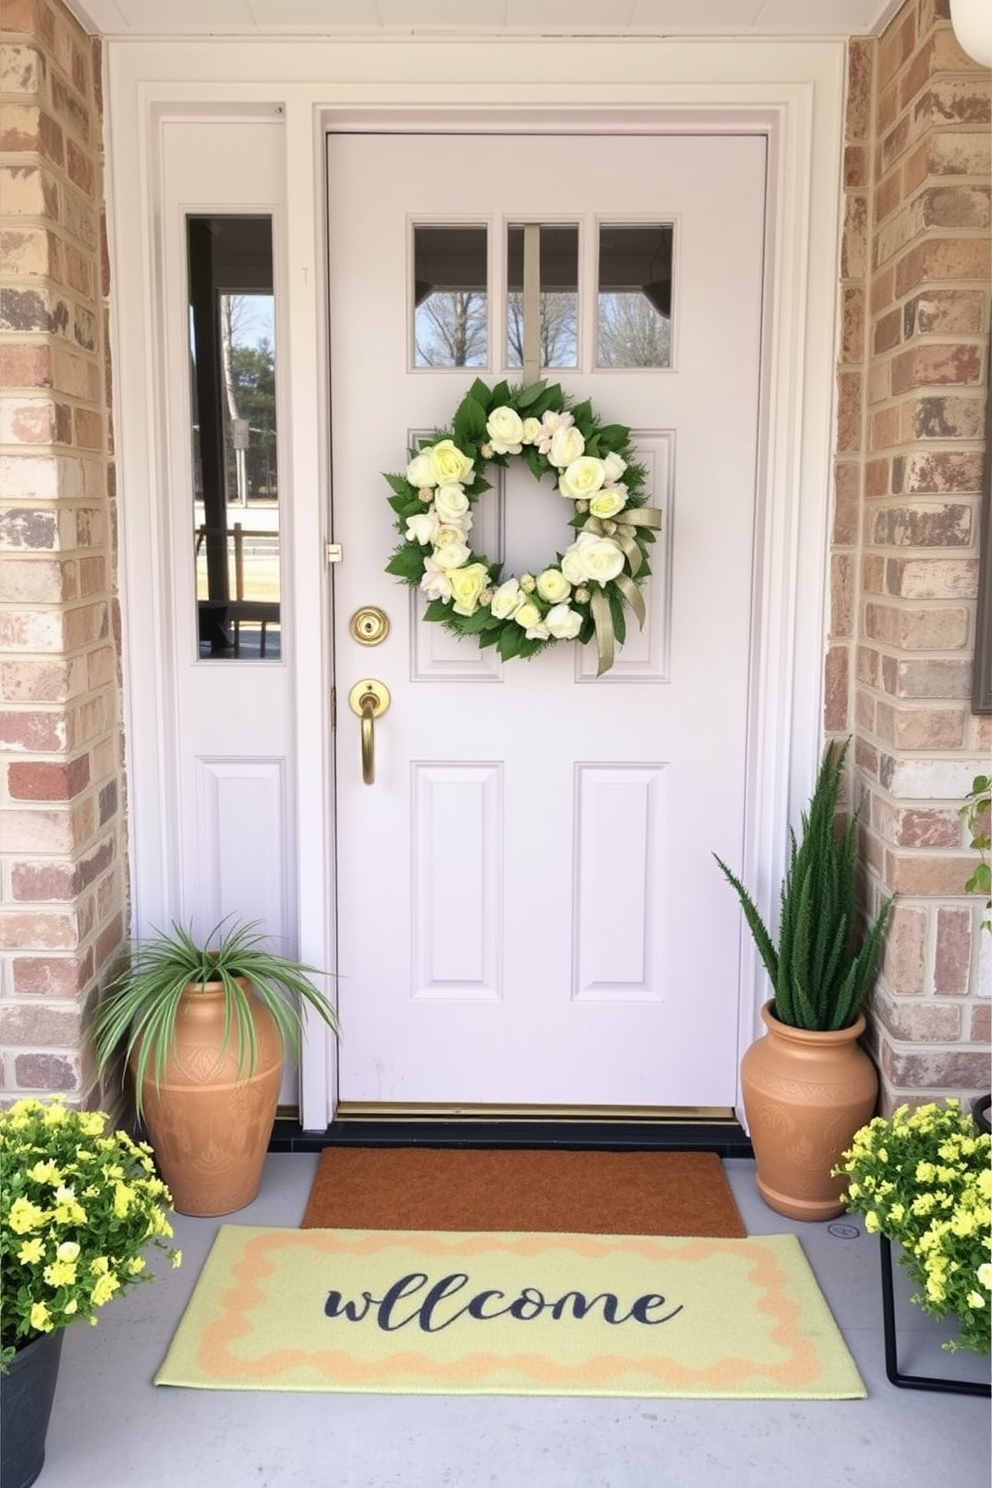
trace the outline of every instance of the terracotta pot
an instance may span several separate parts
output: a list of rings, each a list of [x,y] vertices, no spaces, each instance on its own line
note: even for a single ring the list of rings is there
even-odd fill
[[[57,1382],[64,1334],[61,1329],[39,1336],[16,1351],[0,1387],[0,1488],[27,1488],[37,1480],[44,1466],[46,1438]]]
[[[282,1043],[275,1020],[245,981],[241,981],[253,1010],[259,1054],[252,1074],[246,1064],[239,1075],[237,1033],[233,1023],[224,1049],[225,994],[221,983],[189,985],[182,995],[176,1021],[176,1042],[159,1081],[149,1066],[143,1086],[144,1119],[163,1179],[170,1188],[176,1210],[188,1215],[215,1216],[238,1210],[256,1198],[275,1116],[282,1075]]]
[[[877,1099],[878,1077],[874,1064],[857,1042],[867,1027],[862,1013],[848,1029],[826,1032],[798,1029],[777,1021],[770,1001],[760,1010],[767,1032],[746,1051],[741,1064],[742,1096],[757,1168],[756,1183],[763,1200],[774,1210],[793,1219],[819,1221],[835,1217],[845,1210],[840,1198],[846,1180],[832,1177],[830,1172],[850,1146],[854,1133],[872,1117]]]

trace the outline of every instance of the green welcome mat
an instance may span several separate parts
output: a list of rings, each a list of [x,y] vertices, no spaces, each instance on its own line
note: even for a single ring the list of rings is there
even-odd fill
[[[867,1394],[795,1236],[787,1235],[742,1239],[622,1237],[567,1234],[285,1229],[226,1225],[220,1229],[155,1384],[215,1389],[397,1393],[594,1395],[735,1398],[860,1398]]]

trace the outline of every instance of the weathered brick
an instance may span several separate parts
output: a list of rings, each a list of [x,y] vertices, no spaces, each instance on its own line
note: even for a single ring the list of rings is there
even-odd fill
[[[950,384],[960,386],[980,383],[982,378],[982,358],[980,348],[970,344],[948,345],[940,343],[920,343],[900,353],[893,358],[891,387],[894,394],[925,386]]]
[[[923,397],[908,405],[909,423],[904,442],[912,440],[936,440],[971,439],[982,438],[984,430],[984,397],[944,394]]]
[[[5,660],[0,663],[0,697],[10,703],[53,703],[64,702],[83,691],[87,685],[87,658],[55,659]]]
[[[924,988],[925,956],[929,918],[923,909],[907,907],[897,903],[891,913],[885,939],[882,966],[882,973],[889,988],[897,995],[911,995],[923,993]]]
[[[987,238],[969,238],[937,237],[923,240],[906,251],[895,265],[895,293],[900,299],[927,288],[935,281],[964,280],[988,281],[990,269],[990,252]]]
[[[33,1052],[16,1056],[13,1062],[16,1083],[20,1090],[47,1093],[61,1092],[70,1093],[79,1089],[79,1057],[40,1052]]]
[[[64,164],[64,140],[60,124],[51,114],[36,103],[10,101],[0,106],[0,151],[12,155],[37,155],[59,167]]]
[[[90,781],[89,755],[81,755],[69,762],[33,761],[14,762],[8,766],[7,777],[11,798],[16,800],[52,802],[72,799],[87,787]]]
[[[968,990],[972,945],[972,917],[969,910],[943,906],[937,908],[933,981],[935,991],[941,995],[965,995]]]
[[[860,452],[862,425],[862,380],[860,372],[840,372],[837,378],[838,389],[836,447],[838,453]]]
[[[855,38],[848,42],[848,85],[845,115],[845,132],[847,139],[860,140],[866,137],[870,129],[874,55],[874,42],[866,38]]]
[[[868,185],[869,177],[869,165],[867,153],[863,146],[849,144],[844,148],[843,167],[843,184],[845,189],[850,190],[864,189]]]
[[[992,1040],[992,1006],[987,1002],[982,1005],[971,1008],[970,1037],[971,1042],[989,1044]]]
[[[58,522],[56,513],[50,510],[29,510],[22,508],[13,508],[0,514],[0,548],[9,551],[24,549],[39,551],[52,549],[57,546],[58,532]]]
[[[75,864],[68,861],[38,861],[34,862],[16,862],[11,869],[11,882],[12,896],[15,902],[28,901],[71,901],[79,891],[79,875]]]
[[[978,290],[958,289],[927,289],[908,300],[904,306],[904,335],[908,338],[917,334],[979,334],[983,326],[985,295]]]
[[[939,504],[921,503],[913,506],[886,507],[876,512],[872,525],[871,541],[878,546],[906,547],[967,547],[972,543],[973,521],[972,507],[956,504]]]
[[[844,223],[841,250],[841,278],[859,280],[864,278],[867,271],[868,261],[868,202],[864,195],[851,193],[847,197],[845,203]]]
[[[969,611],[960,607],[947,605],[938,608],[920,609],[871,603],[865,607],[865,633],[867,637],[904,650],[950,650],[965,646],[969,633]]]
[[[79,942],[78,928],[75,914],[70,911],[48,909],[31,912],[25,911],[8,911],[0,914],[0,947],[17,950],[33,950],[75,949]]]
[[[833,540],[836,545],[852,545],[857,541],[859,533],[861,482],[861,464],[854,460],[838,460],[835,466],[834,487]]]
[[[841,733],[849,727],[849,655],[847,646],[832,645],[828,648],[824,671],[824,703],[823,708],[824,728],[827,733]]]
[[[903,461],[901,490],[906,493],[973,492],[977,494],[980,490],[983,471],[983,453],[979,450],[957,451],[934,451],[925,449],[908,454]]]
[[[859,287],[846,286],[842,292],[842,324],[841,357],[843,363],[856,363],[864,360],[864,339],[865,327],[864,290]]]
[[[903,313],[898,307],[883,315],[876,323],[873,330],[872,341],[873,351],[877,355],[891,349],[901,341]]]
[[[902,708],[892,709],[887,705],[879,704],[879,736],[896,750],[952,750],[964,747],[965,715],[962,709],[918,708]],[[919,845],[957,845],[953,840],[940,844],[933,842]],[[883,712],[887,707],[891,716],[883,721]]]
[[[988,1057],[986,1053],[959,1048],[940,1050],[930,1047],[918,1050],[910,1048],[896,1049],[883,1040],[881,1048],[882,1069],[888,1080],[898,1088],[917,1091],[931,1090],[938,1093],[951,1089],[979,1091],[988,1087]]]
[[[961,184],[951,186],[929,186],[922,190],[913,201],[910,211],[910,219],[915,229],[920,232],[934,228],[980,229],[988,226],[990,219],[990,192],[988,188]]]
[[[17,94],[37,95],[41,92],[47,76],[48,67],[45,55],[37,46],[29,41],[12,41],[8,35],[0,49],[0,93],[11,100]]]
[[[960,855],[937,856],[932,853],[920,856],[892,853],[886,853],[885,877],[894,892],[911,896],[946,897],[959,893],[970,871],[969,861]]]
[[[886,562],[886,587],[890,594],[910,599],[972,598],[977,594],[978,576],[978,560],[945,558],[901,559],[889,558]]]
[[[949,77],[934,79],[913,105],[913,118],[918,127],[927,128],[945,122],[957,125],[987,124],[992,118],[991,98],[988,72],[973,70],[969,77]]]
[[[80,955],[53,956],[16,956],[12,961],[13,990],[16,994],[43,997],[64,998],[76,996],[86,988],[94,973],[93,952],[91,948]]]
[[[898,1002],[885,1000],[875,1011],[894,1040],[919,1044],[956,1042],[960,1038],[962,1023],[961,1010],[959,1006],[902,1000]]]
[[[72,1047],[82,1042],[82,1024],[83,1010],[78,1006],[48,1006],[34,1002],[0,1005],[0,1040],[6,1045],[15,1047],[36,1046]]]
[[[878,52],[878,87],[883,88],[893,81],[913,54],[917,39],[915,7],[910,7],[904,15],[900,15],[890,26],[880,42]]]

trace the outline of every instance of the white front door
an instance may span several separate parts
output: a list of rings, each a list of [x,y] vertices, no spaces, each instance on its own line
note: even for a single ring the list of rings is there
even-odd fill
[[[339,134],[328,140],[333,537],[344,553],[335,569],[336,787],[341,1105],[652,1107],[731,1106],[736,1096],[740,914],[710,855],[718,840],[743,839],[751,642],[766,144],[756,136],[399,135]],[[422,599],[383,571],[397,540],[383,472],[402,471],[416,436],[447,426],[473,379],[521,381],[520,367],[506,367],[507,227],[528,223],[576,229],[575,366],[545,370],[575,400],[589,398],[603,421],[630,426],[664,520],[646,590],[648,620],[598,680],[594,656],[563,643],[531,660],[507,662],[422,620]],[[599,366],[600,245],[611,230],[664,224],[673,229],[669,366]],[[486,340],[471,366],[417,366],[413,311],[417,229],[484,228]],[[504,559],[507,572],[541,569],[571,540],[561,500],[516,460],[502,485],[479,503],[480,550]],[[374,677],[390,688],[391,708],[375,725],[375,782],[363,785],[359,724],[346,703],[353,684]],[[384,644],[365,648],[348,630],[353,612],[374,604],[392,624]]]

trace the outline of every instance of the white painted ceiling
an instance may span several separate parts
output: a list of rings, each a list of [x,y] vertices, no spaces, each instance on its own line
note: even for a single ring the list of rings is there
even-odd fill
[[[343,34],[394,36],[415,34],[665,36],[846,36],[879,34],[902,0],[68,0],[69,7],[90,33],[113,37],[325,35]]]

